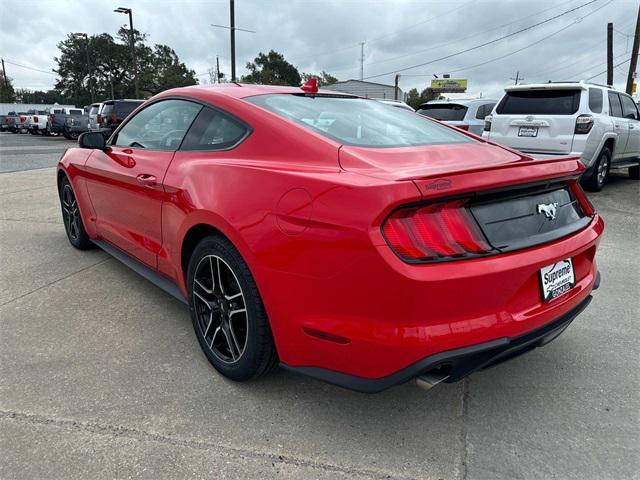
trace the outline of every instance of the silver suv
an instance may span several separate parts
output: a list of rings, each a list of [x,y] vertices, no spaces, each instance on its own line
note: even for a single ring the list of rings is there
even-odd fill
[[[637,180],[639,176],[640,152],[640,113],[636,104],[630,96],[606,86],[581,82],[569,82],[511,86],[505,89],[505,94],[485,121],[483,136],[490,140],[524,152],[538,158],[546,158],[568,155],[580,157],[587,168],[582,178],[583,185],[589,190],[598,191],[605,185],[611,168],[628,168],[630,176]]]
[[[432,118],[439,120],[478,135],[482,135],[485,117],[490,114],[497,102],[496,100],[486,99],[481,98],[479,99],[435,100],[424,103],[419,106],[417,113]]]

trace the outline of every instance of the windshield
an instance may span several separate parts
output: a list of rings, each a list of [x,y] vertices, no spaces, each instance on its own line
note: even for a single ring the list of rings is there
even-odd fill
[[[421,117],[411,112],[372,100],[348,97],[291,95],[287,94],[274,94],[250,97],[246,100],[343,144],[367,147],[397,147],[468,142],[473,140],[446,127]]]
[[[467,111],[467,107],[459,104],[435,104],[431,105],[421,105],[417,112],[422,115],[444,121],[462,121],[464,118]]]
[[[558,89],[559,90],[545,89],[535,90],[511,91],[506,93],[496,109],[496,113],[501,114],[523,114],[554,115],[571,115],[577,112],[580,101],[580,90]]]

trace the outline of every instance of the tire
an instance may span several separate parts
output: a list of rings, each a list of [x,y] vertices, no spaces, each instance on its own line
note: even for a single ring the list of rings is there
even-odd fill
[[[640,178],[640,165],[636,165],[638,166],[631,167],[628,169],[628,173],[630,178],[635,180],[639,180]]]
[[[250,270],[234,246],[225,238],[218,236],[211,236],[203,239],[196,247],[190,259],[187,276],[189,297],[189,305],[193,326],[200,345],[211,364],[220,373],[233,381],[244,381],[260,377],[274,368],[278,359],[267,316],[258,290]]]
[[[67,131],[64,131],[63,134],[64,138],[68,140],[72,140],[71,136],[70,135]]]
[[[604,147],[600,153],[592,171],[588,177],[583,177],[582,182],[586,190],[596,192],[601,191],[608,179],[611,165],[611,152],[608,147]]]
[[[64,225],[66,234],[71,245],[80,250],[92,249],[94,245],[91,241],[84,227],[83,222],[73,189],[67,177],[60,182],[59,195]]]

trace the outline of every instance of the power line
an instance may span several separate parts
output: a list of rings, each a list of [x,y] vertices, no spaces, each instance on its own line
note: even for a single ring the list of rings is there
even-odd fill
[[[513,21],[502,24],[492,28],[474,33],[473,34],[458,38],[453,41],[449,41],[433,44],[428,48],[413,52],[373,62],[366,63],[366,66],[371,66],[386,63],[404,58],[422,54],[431,51],[436,50],[444,46],[449,46],[452,44],[458,44],[466,40],[495,31],[514,24],[520,23],[524,20],[534,17],[551,10],[557,10],[558,6],[566,5],[566,4],[574,2],[576,0],[568,0],[552,6],[554,7],[544,9]],[[352,70],[353,67],[345,68],[346,64],[337,67],[338,69],[329,67],[325,70],[330,70],[334,73],[339,72],[343,72],[348,70]]]
[[[57,73],[49,71],[47,71],[32,67],[24,65],[5,59],[5,63],[22,68],[30,70],[48,74],[53,75],[57,75]]]
[[[606,73],[608,71],[606,70],[605,70],[601,72],[586,79],[586,80],[590,80],[599,76]],[[618,67],[630,61],[630,58],[627,59],[615,65],[614,64],[614,68]]]
[[[549,34],[545,35],[545,37],[529,44],[523,47],[508,53],[474,65],[453,70],[449,70],[446,72],[441,72],[438,74],[447,73],[456,73],[462,71],[475,69],[476,68],[505,58],[537,45],[554,36],[572,27],[599,10],[609,5],[614,0],[609,0],[608,2],[581,17],[579,17],[569,24]]]
[[[413,65],[380,74],[368,76],[365,79],[375,78],[396,73],[431,64],[457,56],[498,42],[507,38],[509,38],[547,23],[567,14],[599,1],[600,0],[590,0],[590,1],[556,15],[547,19],[511,33],[483,43],[442,57],[418,64]]]

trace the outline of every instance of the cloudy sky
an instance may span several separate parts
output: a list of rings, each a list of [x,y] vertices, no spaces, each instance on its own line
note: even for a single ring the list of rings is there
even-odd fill
[[[613,21],[614,29],[615,84],[623,88],[626,78],[639,0],[450,0],[444,1],[353,0],[236,0],[236,25],[257,33],[236,33],[238,74],[244,73],[244,65],[261,51],[276,50],[303,72],[327,71],[342,80],[360,77],[360,43],[364,42],[364,79],[392,84],[395,73],[400,71],[400,87],[406,91],[412,87],[425,88],[433,74],[451,73],[452,78],[467,78],[469,82],[468,96],[497,96],[519,71],[525,82],[586,79],[604,83],[606,64],[606,24]],[[188,67],[195,70],[201,83],[209,82],[208,72],[219,55],[222,71],[230,72],[229,34],[227,30],[212,28],[210,24],[229,24],[229,4],[227,0],[42,0],[21,5],[4,0],[0,4],[0,55],[5,59],[7,71],[17,88],[48,89],[54,85],[56,46],[69,32],[115,33],[119,26],[127,22],[126,16],[112,12],[115,7],[130,7],[134,13],[134,26],[149,35],[149,42],[171,45]]]

